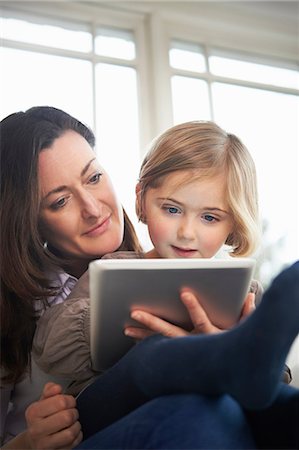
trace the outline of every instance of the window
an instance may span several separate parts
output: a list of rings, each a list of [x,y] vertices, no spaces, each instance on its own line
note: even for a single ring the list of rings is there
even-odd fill
[[[138,9],[138,1],[126,10],[126,6],[111,6],[106,2],[56,2],[55,7],[49,2],[11,2],[2,0],[0,21],[2,44],[0,51],[0,118],[18,110],[26,109],[36,104],[46,104],[59,107],[85,122],[96,132],[98,157],[108,173],[146,248],[149,242],[145,226],[138,224],[135,215],[135,189],[141,157],[152,138],[172,124],[196,119],[215,120],[220,126],[240,136],[253,155],[257,166],[261,210],[264,227],[263,245],[259,257],[259,274],[265,282],[285,264],[299,257],[299,158],[298,154],[299,132],[299,70],[294,57],[286,61],[266,59],[259,47],[260,55],[248,53],[257,51],[254,43],[268,35],[264,50],[269,45],[274,53],[278,42],[288,50],[289,34],[276,28],[275,37],[270,29],[255,30],[252,35],[246,18],[244,24],[232,20],[225,25],[220,6],[199,2],[178,2],[178,12],[191,7],[192,17],[185,21],[187,15],[174,15],[176,2],[161,2],[152,15],[151,7]],[[237,52],[230,47],[230,41],[234,47],[231,29],[236,22],[235,33],[240,36],[245,50]],[[275,38],[282,32],[286,41]],[[253,43],[251,49],[246,47],[251,39]],[[227,18],[228,4],[223,6]],[[210,7],[213,14],[205,17]],[[197,18],[198,7],[201,12]],[[160,8],[165,10],[159,15]]]
[[[87,124],[95,131],[97,139],[97,151],[101,162],[111,177],[117,192],[130,217],[135,218],[134,198],[140,160],[139,124],[137,90],[136,45],[133,31],[125,28],[97,24],[77,21],[56,20],[39,16],[22,14],[22,18],[7,13],[1,20],[3,46],[0,50],[1,74],[0,72],[1,99],[0,114],[2,118],[15,111],[24,110],[36,105],[50,105],[63,109]]]

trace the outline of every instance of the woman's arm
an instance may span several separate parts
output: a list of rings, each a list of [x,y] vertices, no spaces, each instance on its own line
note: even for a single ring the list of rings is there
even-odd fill
[[[75,447],[81,442],[82,438],[81,426],[78,420],[78,412],[76,408],[76,402],[75,398],[69,395],[63,395],[61,386],[53,383],[47,383],[44,388],[41,398],[37,402],[33,403],[27,408],[26,413],[27,429],[5,444],[1,449],[29,450],[54,449],[59,448],[70,449]]]
[[[1,450],[7,449],[18,450],[27,450],[32,448],[29,443],[27,431],[26,431],[22,433],[21,433],[7,443],[5,445],[1,447]]]

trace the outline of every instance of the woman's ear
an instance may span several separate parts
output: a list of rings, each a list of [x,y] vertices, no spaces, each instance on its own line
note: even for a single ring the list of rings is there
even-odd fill
[[[142,186],[140,182],[138,182],[135,189],[136,196],[135,207],[136,213],[138,218],[141,222],[145,223],[145,218],[143,212]]]

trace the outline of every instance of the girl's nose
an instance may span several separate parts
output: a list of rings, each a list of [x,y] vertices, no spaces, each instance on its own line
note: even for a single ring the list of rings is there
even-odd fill
[[[181,240],[189,241],[194,240],[195,236],[195,230],[193,221],[185,219],[181,222],[179,227],[178,230],[178,238]]]
[[[97,218],[101,216],[101,204],[99,201],[93,194],[89,193],[85,193],[82,197],[81,211],[82,217],[86,220],[94,217]]]

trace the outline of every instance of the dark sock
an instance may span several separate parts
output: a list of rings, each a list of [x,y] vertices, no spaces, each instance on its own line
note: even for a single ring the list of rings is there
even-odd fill
[[[130,356],[135,365],[130,368],[138,388],[151,397],[164,394],[178,392],[195,392],[205,394],[216,394],[227,393],[234,397],[242,406],[253,409],[264,408],[272,402],[276,394],[286,358],[290,348],[299,331],[299,261],[278,275],[264,295],[261,303],[253,314],[242,323],[230,331],[212,335],[191,336],[171,339],[155,335],[136,346]],[[141,356],[137,365],[137,358],[132,356],[137,350]]]

